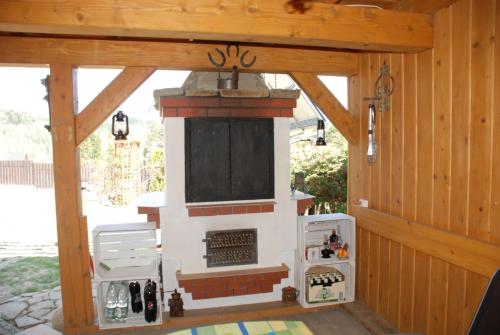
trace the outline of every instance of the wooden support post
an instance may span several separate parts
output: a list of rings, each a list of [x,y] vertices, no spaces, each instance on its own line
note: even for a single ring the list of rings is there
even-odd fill
[[[51,129],[53,148],[54,178],[57,220],[58,243],[60,267],[60,274],[65,330],[84,328],[94,324],[92,292],[91,288],[89,255],[86,218],[82,217],[79,151],[76,144],[75,115],[77,110],[76,105],[76,81],[75,70],[72,65],[51,64],[50,89]]]
[[[291,72],[290,74],[295,82],[300,86],[309,97],[321,110],[335,126],[344,137],[352,144],[357,144],[359,141],[359,123],[351,113],[343,107],[341,103],[336,98],[321,81],[315,74],[296,72]]]
[[[118,107],[155,71],[155,67],[127,67],[76,117],[76,144],[79,145],[103,122],[109,117],[114,110]]]

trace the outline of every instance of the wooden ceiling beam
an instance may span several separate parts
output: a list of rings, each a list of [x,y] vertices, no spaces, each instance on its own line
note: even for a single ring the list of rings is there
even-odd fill
[[[392,6],[393,9],[403,11],[407,11],[425,13],[433,13],[452,4],[458,0],[401,0]]]
[[[46,64],[59,63],[72,64],[76,66],[128,66],[155,67],[159,69],[208,71],[215,69],[208,59],[207,53],[211,52],[218,61],[218,56],[215,51],[216,47],[226,52],[226,45],[220,44],[206,44],[192,43],[101,40],[25,37],[0,36],[0,64]],[[249,50],[247,61],[256,55],[256,62],[248,71],[256,72],[285,73],[296,71],[311,72],[324,74],[350,76],[356,74],[358,70],[358,53],[278,47],[254,46],[246,46],[240,45],[241,51]],[[229,57],[224,69],[229,69],[234,65],[240,65],[237,57]]]
[[[161,2],[150,0],[76,0],[63,2],[30,0],[21,1],[7,0],[0,0],[0,31],[9,32],[103,36],[119,36],[216,41],[229,41],[309,46],[403,52],[413,52],[432,48],[433,38],[432,16],[426,14],[316,3],[305,13],[288,13],[284,1],[255,0],[242,2],[238,1],[203,0],[170,0]]]
[[[142,84],[155,71],[155,67],[127,67],[91,102],[76,116],[76,145],[79,145],[89,136]]]
[[[355,118],[337,99],[315,74],[296,72],[289,73],[293,79],[308,96],[314,104],[315,103],[346,139],[352,144],[357,144],[359,141],[358,126],[359,122]]]

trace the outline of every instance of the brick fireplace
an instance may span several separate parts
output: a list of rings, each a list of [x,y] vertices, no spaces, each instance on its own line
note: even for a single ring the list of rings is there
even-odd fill
[[[280,300],[282,287],[292,285],[297,237],[297,200],[291,198],[290,184],[289,123],[300,92],[296,90],[273,90],[268,88],[259,74],[240,74],[239,90],[216,90],[217,73],[192,73],[181,88],[164,89],[155,91],[156,104],[162,115],[165,129],[166,191],[166,206],[160,209],[160,225],[162,229],[162,255],[165,290],[182,289],[186,309],[226,306]],[[207,263],[207,234],[243,230],[256,231],[255,252],[258,257],[252,262],[237,262],[229,265],[219,259],[214,266]],[[226,255],[242,255],[250,251],[234,246]],[[210,251],[220,257],[225,253]]]

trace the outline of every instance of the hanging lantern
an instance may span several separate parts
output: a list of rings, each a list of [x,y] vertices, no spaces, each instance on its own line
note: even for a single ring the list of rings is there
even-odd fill
[[[376,162],[377,150],[377,144],[375,136],[375,129],[376,121],[375,106],[372,102],[368,106],[368,138],[367,159],[369,164],[372,164]]]
[[[129,133],[129,129],[128,116],[125,115],[122,111],[118,111],[112,118],[112,133],[115,138],[115,140],[126,140]]]
[[[325,125],[323,120],[319,119],[318,118],[317,129],[317,135],[316,146],[324,146],[326,145],[325,136]]]

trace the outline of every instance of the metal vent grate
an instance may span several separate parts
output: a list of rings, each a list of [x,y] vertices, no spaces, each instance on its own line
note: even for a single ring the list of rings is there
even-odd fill
[[[254,264],[258,263],[257,244],[257,229],[239,229],[237,230],[230,230],[212,231],[206,232],[206,239],[202,241],[206,242],[206,253],[207,267],[231,266],[235,265]]]

